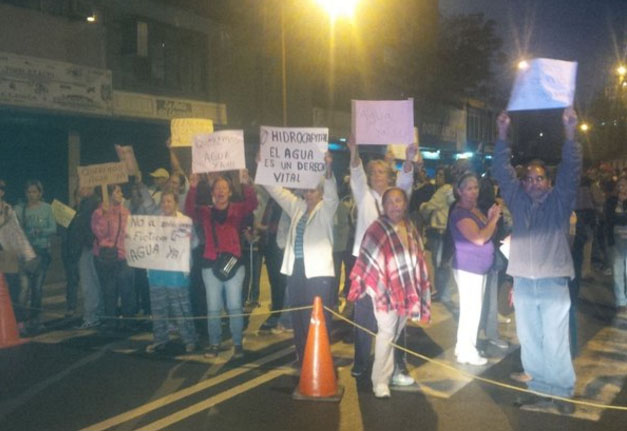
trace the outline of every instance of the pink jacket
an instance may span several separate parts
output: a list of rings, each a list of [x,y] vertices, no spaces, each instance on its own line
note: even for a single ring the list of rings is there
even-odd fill
[[[118,259],[125,260],[125,252],[124,241],[128,218],[130,214],[129,210],[122,205],[111,205],[106,214],[102,212],[102,204],[92,213],[91,227],[95,237],[93,252],[95,256],[99,256],[100,247],[111,247],[116,246],[118,250]],[[118,235],[118,225],[121,220],[121,224]],[[117,236],[117,244],[116,241],[116,234]]]

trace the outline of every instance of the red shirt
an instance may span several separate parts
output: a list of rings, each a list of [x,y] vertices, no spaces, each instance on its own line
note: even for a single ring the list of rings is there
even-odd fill
[[[187,195],[185,206],[187,215],[191,217],[194,221],[202,222],[205,239],[205,246],[203,257],[209,260],[215,260],[219,252],[227,252],[232,254],[239,258],[241,256],[240,235],[245,217],[254,211],[258,203],[253,186],[243,185],[244,202],[232,202],[228,204],[226,219],[223,223],[214,222],[218,248],[214,243],[212,229],[212,214],[213,206],[196,206],[196,187],[191,187]]]

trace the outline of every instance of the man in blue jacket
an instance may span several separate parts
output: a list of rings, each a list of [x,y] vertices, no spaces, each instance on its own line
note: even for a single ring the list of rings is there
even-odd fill
[[[574,207],[577,188],[582,166],[582,152],[580,144],[574,141],[577,115],[572,108],[566,108],[562,117],[566,139],[562,151],[562,159],[552,188],[544,164],[539,161],[530,162],[526,167],[522,179],[518,179],[510,162],[511,150],[506,142],[510,119],[505,112],[497,118],[498,138],[494,151],[493,170],[504,199],[513,216],[513,225],[507,273],[514,278],[514,303],[516,315],[517,333],[521,346],[521,357],[524,370],[532,379],[527,384],[530,390],[562,397],[571,397],[574,391],[575,377],[569,345],[569,316],[570,300],[567,280],[574,277],[573,264],[568,241],[569,219]],[[573,404],[545,397],[532,397],[521,401],[521,406],[528,410],[556,410],[561,413],[572,413],[575,409]]]

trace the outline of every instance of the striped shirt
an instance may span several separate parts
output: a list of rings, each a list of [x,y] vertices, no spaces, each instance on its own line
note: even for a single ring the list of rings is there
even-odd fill
[[[304,259],[303,240],[307,220],[308,216],[305,212],[296,225],[296,234],[294,246],[294,254],[296,259]]]

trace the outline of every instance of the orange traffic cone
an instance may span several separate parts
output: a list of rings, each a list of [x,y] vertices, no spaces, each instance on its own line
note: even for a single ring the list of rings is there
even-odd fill
[[[327,401],[340,401],[345,388],[337,385],[336,377],[324,315],[321,297],[315,297],[313,307],[304,355],[299,384],[292,394],[293,399],[300,400]]]
[[[0,273],[0,348],[4,348],[14,346],[29,341],[20,339],[15,317],[13,310],[4,275]]]

